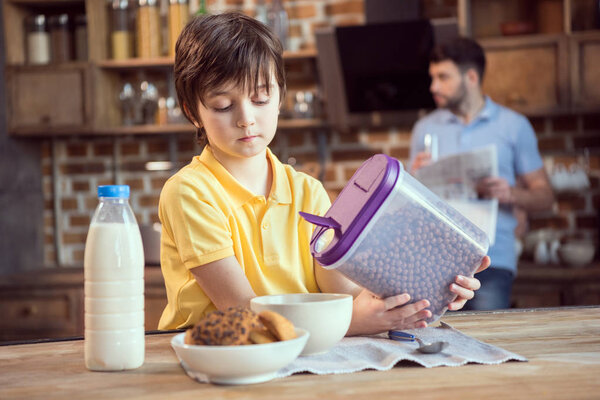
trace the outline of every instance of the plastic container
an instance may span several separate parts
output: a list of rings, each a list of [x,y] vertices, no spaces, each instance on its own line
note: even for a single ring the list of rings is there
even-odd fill
[[[100,201],[93,216],[86,242],[84,260],[85,325],[84,336],[85,365],[88,369],[98,371],[114,371],[138,368],[143,364],[145,355],[144,322],[144,254],[140,232],[134,215],[128,203],[129,193],[129,186],[125,185],[98,186],[98,196]]]
[[[45,15],[40,14],[28,17],[25,22],[26,28],[27,56],[27,63],[32,65],[47,64],[50,62],[51,53],[50,50],[50,35],[48,31],[47,22]]]
[[[427,322],[434,322],[442,316],[450,302],[457,297],[448,289],[457,274],[472,276],[486,254],[489,246],[487,235],[470,221],[439,198],[405,171],[398,160],[379,154],[366,161],[354,174],[324,217],[301,213],[306,220],[319,226],[313,234],[310,245],[313,256],[326,269],[336,269],[355,282],[382,297],[406,293],[410,294],[412,303],[424,299],[430,300],[432,316]]]

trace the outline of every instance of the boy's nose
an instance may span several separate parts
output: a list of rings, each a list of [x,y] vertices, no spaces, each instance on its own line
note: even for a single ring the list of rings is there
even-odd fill
[[[254,115],[252,111],[252,107],[248,105],[244,104],[241,105],[238,117],[237,126],[241,128],[243,128],[254,125],[255,124],[255,120]]]
[[[255,123],[253,119],[244,118],[244,119],[239,120],[237,124],[238,127],[243,128],[251,126],[253,126]]]

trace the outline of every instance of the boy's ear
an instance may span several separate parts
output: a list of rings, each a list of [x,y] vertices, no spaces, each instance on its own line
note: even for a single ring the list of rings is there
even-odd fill
[[[190,120],[192,115],[189,111],[189,107],[188,109],[187,104],[183,103],[183,108],[186,115],[190,116]],[[199,129],[202,128],[202,124],[201,123],[197,121],[193,121],[194,126]]]

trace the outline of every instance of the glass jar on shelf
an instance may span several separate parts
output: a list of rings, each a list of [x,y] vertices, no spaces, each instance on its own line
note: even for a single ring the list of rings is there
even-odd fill
[[[144,58],[152,58],[161,56],[161,35],[160,12],[157,0],[139,0],[138,4],[137,19],[136,21],[137,57]]]
[[[75,41],[75,59],[79,61],[86,61],[88,57],[87,29],[87,18],[85,14],[81,14],[76,16],[74,21],[75,23],[74,35]]]
[[[62,63],[70,61],[73,57],[72,42],[70,28],[70,19],[68,14],[60,14],[49,17],[49,26],[51,41],[51,58],[53,63]]]
[[[268,10],[267,15],[267,19],[268,25],[279,39],[284,49],[288,49],[288,36],[289,22],[288,15],[283,6],[281,0],[272,0],[271,6]]]
[[[111,32],[112,58],[118,60],[128,59],[133,57],[133,33],[130,28],[130,23],[129,25],[131,11],[128,0],[113,0],[111,10]]]
[[[175,53],[175,45],[180,33],[189,21],[189,7],[188,0],[169,0],[168,18],[169,38],[169,56],[174,57]]]
[[[50,62],[50,35],[47,26],[46,16],[41,14],[29,16],[25,20],[27,51],[27,63],[32,65],[47,64]]]

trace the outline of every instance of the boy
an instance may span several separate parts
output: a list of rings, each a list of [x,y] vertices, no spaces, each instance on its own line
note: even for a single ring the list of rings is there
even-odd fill
[[[299,216],[299,210],[322,216],[331,204],[320,182],[281,163],[267,147],[275,135],[279,110],[285,91],[285,83],[281,44],[264,25],[249,17],[234,12],[195,18],[183,31],[176,44],[175,81],[179,101],[186,116],[197,128],[198,136],[208,141],[201,154],[167,181],[160,197],[159,214],[163,227],[161,242],[161,265],[166,284],[168,303],[159,322],[159,329],[183,328],[192,325],[209,311],[240,305],[248,305],[252,297],[270,294],[304,292],[349,292],[355,296],[352,321],[348,334],[368,334],[382,331],[426,326],[425,319],[431,316],[426,299],[407,305],[410,299],[406,294],[380,299],[352,283],[336,271],[327,271],[314,263],[308,246],[314,227]],[[449,308],[458,310],[480,285],[475,278],[459,277],[451,289],[460,296]]]

